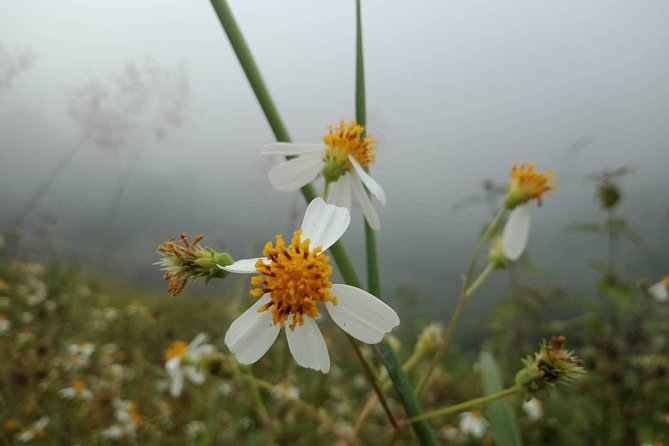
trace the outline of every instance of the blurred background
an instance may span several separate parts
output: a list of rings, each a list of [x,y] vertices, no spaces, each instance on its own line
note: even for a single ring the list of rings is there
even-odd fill
[[[615,212],[625,216],[629,234],[620,244],[620,268],[629,280],[660,278],[668,266],[669,182],[669,58],[668,3],[661,1],[566,1],[550,3],[529,1],[407,2],[365,0],[363,11],[369,133],[379,142],[372,174],[387,191],[388,206],[377,205],[383,222],[378,238],[384,293],[392,303],[409,302],[417,318],[445,320],[454,305],[474,245],[497,204],[495,190],[506,183],[512,162],[534,161],[540,170],[554,169],[559,190],[546,196],[542,209],[533,209],[533,224],[526,260],[527,278],[564,289],[580,299],[596,292],[591,267],[606,252],[607,238],[592,233],[593,226],[568,226],[605,220],[596,196],[598,180],[589,175],[626,167],[629,174],[615,178],[624,195]],[[260,157],[260,148],[274,138],[208,1],[0,1],[0,13],[0,230],[7,235],[10,254],[44,262],[71,261],[137,287],[163,288],[154,248],[170,236],[204,234],[204,244],[229,251],[236,259],[253,256],[277,233],[290,234],[299,224],[305,205],[301,196],[273,191],[266,171],[279,160]],[[294,141],[318,142],[329,124],[354,117],[354,2],[306,1],[230,2]],[[364,268],[361,212],[354,210],[354,223],[343,239],[357,266]],[[511,279],[499,274],[481,289],[481,303],[500,298],[497,286]],[[238,289],[237,277],[205,288],[216,295]],[[481,306],[471,306],[470,317],[486,318]]]

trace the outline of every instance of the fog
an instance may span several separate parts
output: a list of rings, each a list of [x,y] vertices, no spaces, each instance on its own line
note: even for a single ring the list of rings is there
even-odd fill
[[[645,251],[623,242],[621,264],[628,279],[655,278],[667,273],[669,190],[669,58],[668,3],[663,1],[466,1],[375,1],[362,2],[369,133],[377,140],[377,161],[370,171],[387,192],[388,206],[376,204],[383,224],[378,236],[384,295],[397,299],[398,287],[408,287],[424,299],[423,311],[451,309],[481,228],[491,216],[485,202],[459,207],[466,198],[481,192],[485,179],[504,185],[512,162],[534,161],[540,169],[554,169],[559,190],[546,195],[542,208],[534,206],[528,258],[535,267],[527,279],[557,285],[583,297],[595,292],[590,260],[606,258],[606,238],[564,230],[569,223],[603,221],[604,215],[595,199],[595,182],[586,178],[590,173],[629,165],[632,173],[619,180],[625,197],[618,211],[647,242]],[[0,230],[9,230],[53,169],[63,162],[63,169],[19,227],[21,255],[48,261],[68,259],[142,286],[161,286],[155,247],[170,235],[201,233],[205,244],[228,250],[236,259],[258,255],[262,244],[278,233],[290,234],[299,224],[305,205],[300,195],[273,191],[266,176],[275,160],[261,157],[260,148],[274,138],[208,1],[0,1],[0,15]],[[330,123],[354,118],[354,2],[300,1],[231,1],[232,7],[294,142],[318,142]],[[343,239],[357,267],[364,269],[361,212],[354,208],[352,226]],[[507,275],[500,274],[480,292],[492,299]],[[207,287],[225,294],[232,281]]]

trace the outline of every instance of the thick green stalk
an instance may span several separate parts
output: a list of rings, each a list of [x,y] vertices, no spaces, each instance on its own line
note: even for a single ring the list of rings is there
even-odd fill
[[[399,398],[409,417],[418,417],[422,412],[411,385],[408,379],[391,348],[385,340],[375,346],[388,372]],[[366,127],[366,101],[362,33],[361,4],[360,0],[356,0],[356,90],[355,94],[356,114],[356,119],[359,125]],[[366,260],[369,292],[381,300],[381,289],[375,233],[365,219],[365,230]],[[422,445],[433,445],[437,444],[427,423],[419,421],[412,425],[415,433]]]

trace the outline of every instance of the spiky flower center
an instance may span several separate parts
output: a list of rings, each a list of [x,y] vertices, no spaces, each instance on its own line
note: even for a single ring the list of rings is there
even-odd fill
[[[164,352],[164,356],[165,362],[175,357],[182,358],[186,356],[188,347],[186,342],[178,340],[173,342]]]
[[[556,189],[556,186],[549,184],[554,179],[554,175],[552,171],[542,172],[537,171],[533,163],[524,163],[520,165],[513,165],[511,170],[509,184],[509,189],[506,204],[507,208],[513,208],[532,199],[536,199],[539,205],[541,205],[543,193]]]
[[[86,386],[85,382],[81,380],[77,380],[72,384],[72,388],[77,392],[79,392],[83,391],[86,387]]]
[[[663,283],[666,288],[669,288],[669,275],[665,275],[662,280]]]
[[[354,120],[347,125],[345,121],[341,120],[338,126],[329,125],[329,133],[322,138],[327,147],[324,157],[326,165],[335,165],[340,167],[344,171],[352,171],[352,166],[348,158],[349,154],[363,167],[368,167],[375,159],[375,140],[368,135],[363,138],[364,128]]]
[[[251,296],[260,297],[270,292],[271,301],[259,308],[260,313],[271,309],[273,323],[283,325],[292,314],[293,319],[289,326],[292,331],[297,324],[302,325],[304,315],[314,318],[318,316],[317,304],[328,302],[336,303],[336,298],[330,295],[329,290],[332,286],[329,277],[332,273],[332,267],[328,264],[329,258],[321,253],[321,246],[310,249],[310,239],[300,241],[302,230],[296,230],[290,244],[286,245],[281,235],[276,235],[276,247],[270,241],[264,246],[263,254],[266,259],[259,260],[255,266],[259,275],[251,278],[251,284],[257,287],[250,292]]]

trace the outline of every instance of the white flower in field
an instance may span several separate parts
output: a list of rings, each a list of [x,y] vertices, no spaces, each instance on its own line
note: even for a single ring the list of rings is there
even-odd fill
[[[332,284],[329,279],[333,269],[328,263],[329,258],[322,254],[342,236],[350,222],[350,214],[346,208],[326,204],[321,198],[316,198],[308,206],[300,230],[295,231],[292,241],[287,246],[280,234],[276,238],[276,247],[269,241],[265,246],[263,252],[264,257],[240,260],[228,266],[221,266],[224,270],[235,273],[259,274],[251,279],[251,284],[257,287],[250,294],[258,298],[256,302],[232,323],[225,336],[225,343],[241,364],[250,364],[256,362],[267,352],[284,326],[290,350],[298,365],[327,373],[330,368],[330,360],[326,344],[315,320],[319,315],[319,304],[323,304],[336,324],[351,336],[365,343],[372,344],[379,343],[385,334],[400,323],[399,319],[394,310],[370,293],[352,286],[341,284]]]
[[[669,275],[665,275],[663,279],[656,283],[650,286],[648,290],[651,295],[659,302],[666,302],[669,298]]]
[[[532,163],[526,163],[519,166],[514,165],[511,170],[508,192],[504,206],[512,211],[502,232],[502,244],[503,252],[509,260],[515,260],[519,258],[525,249],[529,235],[530,223],[530,215],[528,201],[536,199],[540,206],[542,197],[545,192],[555,189],[555,186],[548,184],[554,178],[551,172],[544,173],[537,171]]]
[[[322,174],[330,188],[327,200],[334,205],[351,208],[351,194],[358,201],[369,224],[375,230],[380,229],[380,220],[365,189],[385,205],[386,197],[383,189],[365,170],[375,159],[375,142],[370,136],[362,137],[365,130],[354,121],[347,125],[343,119],[338,126],[329,126],[330,132],[323,137],[323,144],[309,144],[275,143],[265,146],[262,153],[268,155],[284,155],[297,157],[274,166],[269,172],[269,180],[276,189],[282,191],[291,191],[302,187],[314,180],[318,174]]]
[[[86,383],[82,380],[77,380],[69,387],[63,388],[58,392],[63,399],[72,400],[77,399],[87,401],[92,399],[93,395],[91,391],[87,388]]]
[[[484,418],[482,413],[478,411],[473,411],[469,412],[464,412],[460,414],[459,428],[462,433],[480,439],[484,436],[490,427],[489,422]]]
[[[31,442],[36,439],[42,439],[46,437],[47,433],[46,429],[49,423],[48,417],[42,417],[34,423],[28,428],[24,429],[20,432],[16,434],[16,440],[21,443],[27,443]]]
[[[67,346],[68,355],[67,361],[65,365],[68,370],[77,370],[87,365],[93,352],[95,351],[95,345],[87,342],[80,342],[76,343],[70,344]]]
[[[21,313],[21,321],[25,324],[29,324],[34,320],[34,316],[31,312],[25,311]]]
[[[281,382],[281,383],[276,385],[272,390],[272,394],[275,398],[280,399],[298,399],[300,395],[298,388],[294,386],[290,380],[286,379]]]
[[[203,333],[199,333],[188,346],[184,341],[176,341],[164,352],[165,364],[165,368],[170,379],[170,394],[174,397],[179,397],[183,389],[184,377],[187,377],[194,385],[202,385],[205,380],[205,375],[200,369],[199,361],[203,355],[212,354],[215,352],[215,347],[210,344],[206,344],[207,336]]]
[[[206,422],[195,420],[190,422],[186,425],[184,429],[188,438],[193,441],[200,439],[206,431]]]
[[[535,397],[523,402],[522,405],[523,410],[531,421],[536,421],[542,418],[544,413],[543,408],[543,403]]]
[[[102,437],[108,439],[124,439],[135,438],[136,430],[142,419],[141,415],[139,415],[136,404],[132,401],[130,401],[115,399],[113,403],[116,411],[114,412],[116,423],[101,432]]]
[[[10,321],[2,314],[0,314],[0,334],[3,334],[7,332],[11,329],[11,321]]]

